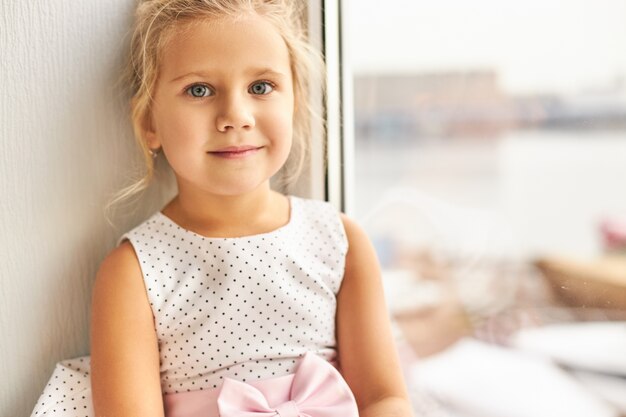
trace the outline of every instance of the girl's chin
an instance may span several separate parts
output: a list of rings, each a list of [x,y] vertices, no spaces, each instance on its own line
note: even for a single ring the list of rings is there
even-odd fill
[[[269,183],[269,179],[259,181],[254,181],[242,183],[235,183],[223,184],[219,186],[213,186],[206,190],[208,192],[219,196],[230,197],[242,196],[257,192],[266,191],[270,191]]]

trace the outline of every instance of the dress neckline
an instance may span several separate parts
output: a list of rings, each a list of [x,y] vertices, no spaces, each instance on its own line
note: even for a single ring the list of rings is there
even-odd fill
[[[297,216],[296,203],[297,198],[291,195],[286,195],[289,202],[289,219],[284,225],[267,232],[250,235],[227,237],[218,237],[206,236],[187,229],[181,226],[169,217],[160,211],[155,214],[156,217],[161,219],[173,227],[174,227],[187,234],[192,235],[203,240],[217,240],[222,241],[226,240],[249,239],[261,239],[278,234],[292,227],[293,224]]]

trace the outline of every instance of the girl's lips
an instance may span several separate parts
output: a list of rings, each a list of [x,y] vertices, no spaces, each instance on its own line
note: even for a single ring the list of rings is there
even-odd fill
[[[235,146],[232,146],[213,151],[208,152],[209,154],[224,158],[230,159],[241,158],[249,156],[259,151],[263,147],[249,146],[241,146],[239,147]]]

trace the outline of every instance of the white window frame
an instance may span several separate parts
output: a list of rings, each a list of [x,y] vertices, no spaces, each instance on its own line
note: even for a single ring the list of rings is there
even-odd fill
[[[308,25],[310,42],[324,53],[326,67],[326,99],[322,100],[321,92],[313,86],[312,104],[325,119],[327,126],[325,137],[321,126],[313,126],[309,170],[303,174],[296,187],[301,193],[310,197],[328,201],[338,209],[351,215],[352,209],[354,144],[353,131],[352,86],[351,72],[346,64],[345,31],[342,31],[342,14],[346,9],[345,1],[337,0],[308,0]]]

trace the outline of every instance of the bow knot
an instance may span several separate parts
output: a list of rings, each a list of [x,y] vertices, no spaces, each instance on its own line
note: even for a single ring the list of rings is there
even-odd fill
[[[299,410],[296,403],[291,400],[278,406],[275,410],[278,416],[283,417],[299,417]]]
[[[276,406],[268,403],[268,400],[259,389],[250,384],[229,378],[225,379],[218,397],[217,402],[220,417],[358,417],[358,409],[353,395],[349,387],[339,372],[330,363],[311,352],[306,352],[293,376],[287,400]]]

